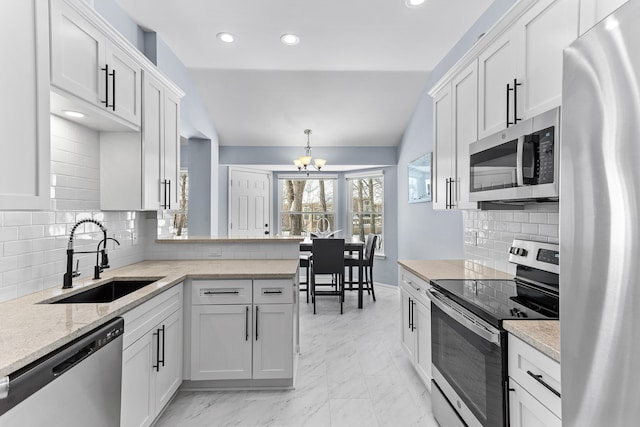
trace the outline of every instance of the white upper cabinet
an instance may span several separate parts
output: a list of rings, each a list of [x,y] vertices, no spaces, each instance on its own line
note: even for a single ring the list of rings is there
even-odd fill
[[[626,0],[580,0],[580,35],[581,35],[625,3],[628,1]]]
[[[0,24],[3,29],[3,34],[11,36],[0,38],[0,54],[3,59],[2,78],[0,82],[0,89],[3,95],[0,101],[0,129],[2,129],[2,139],[0,143],[0,210],[49,209],[50,181],[50,128],[49,105],[49,51],[48,16],[47,3],[37,0],[23,0],[25,1],[0,2]]]
[[[443,86],[434,96],[434,180],[433,209],[476,209],[478,204],[469,201],[470,182],[469,177],[469,144],[477,140],[478,94],[477,61],[474,61],[454,77],[449,85]]]
[[[106,35],[105,31],[84,13],[85,5],[68,3],[63,0],[52,0],[51,5],[51,83],[63,96],[86,101],[88,105],[79,105],[79,108],[91,116],[97,112],[106,112],[110,115],[126,121],[135,127],[139,127],[141,118],[141,65]]]
[[[455,150],[453,142],[452,129],[452,105],[451,86],[447,85],[442,88],[433,96],[434,132],[434,165],[433,172],[434,176],[433,195],[433,209],[448,209],[450,205],[451,187],[451,179],[454,175],[454,165]]]
[[[479,76],[479,100],[478,123],[478,137],[482,138],[504,129],[514,121],[513,101],[514,97],[513,88],[514,82],[517,78],[517,58],[518,32],[512,28],[491,44],[478,58]]]
[[[470,168],[469,145],[477,140],[478,100],[478,87],[477,62],[475,61],[457,75],[452,81],[453,103],[453,139],[455,143],[455,181],[453,185],[453,207],[460,209],[477,209],[477,202],[469,202],[470,184]]]
[[[529,118],[561,105],[563,50],[578,38],[579,0],[541,0],[522,17],[516,27],[521,33],[522,42],[519,49],[518,78],[522,85],[518,89],[518,101],[523,104],[518,106],[517,111],[522,113],[523,118]]]
[[[561,105],[562,51],[578,37],[578,28],[580,5],[580,0],[538,0],[526,11],[479,55],[479,94],[478,137],[482,138],[500,131],[518,122]]]

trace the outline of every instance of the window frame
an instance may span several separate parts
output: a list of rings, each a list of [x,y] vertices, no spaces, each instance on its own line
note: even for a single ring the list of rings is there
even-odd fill
[[[277,212],[278,234],[283,236],[282,223],[282,217],[283,213],[282,209],[283,203],[283,194],[281,181],[286,180],[322,180],[327,181],[332,180],[334,181],[333,186],[334,210],[326,212],[328,214],[332,214],[334,217],[334,226],[338,229],[340,223],[338,202],[339,198],[339,186],[338,180],[339,176],[335,174],[327,174],[312,173],[308,174],[279,174],[277,177],[277,191],[278,195],[277,202],[278,203]],[[322,212],[303,211],[301,212],[288,212],[286,213],[303,214],[324,213]]]
[[[360,213],[365,214],[378,214],[382,216],[382,233],[377,233],[382,236],[382,241],[380,249],[376,248],[376,252],[375,257],[385,258],[386,256],[384,252],[384,241],[386,225],[385,224],[385,178],[384,170],[380,169],[381,170],[372,170],[364,172],[353,173],[345,174],[346,183],[347,213],[347,236],[353,236],[353,216]],[[368,211],[356,212],[354,211],[352,181],[360,179],[367,179],[370,178],[382,178],[382,189],[381,212]]]

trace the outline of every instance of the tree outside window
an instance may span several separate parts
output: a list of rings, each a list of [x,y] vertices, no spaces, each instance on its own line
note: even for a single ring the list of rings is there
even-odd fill
[[[348,179],[350,195],[350,206],[349,206],[351,221],[351,235],[363,242],[368,234],[374,234],[378,235],[378,241],[376,250],[383,251],[383,208],[384,180],[382,175],[376,175],[353,178]]]
[[[335,179],[322,179],[306,178],[304,179],[280,179],[279,183],[281,194],[281,200],[279,212],[280,220],[280,231],[283,235],[298,236],[306,235],[310,232],[332,230],[336,230],[335,215]]]

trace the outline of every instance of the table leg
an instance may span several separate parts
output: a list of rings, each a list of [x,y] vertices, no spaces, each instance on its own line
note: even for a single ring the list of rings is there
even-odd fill
[[[360,247],[358,254],[359,258],[358,267],[358,308],[361,309],[363,308],[363,251],[364,247]]]

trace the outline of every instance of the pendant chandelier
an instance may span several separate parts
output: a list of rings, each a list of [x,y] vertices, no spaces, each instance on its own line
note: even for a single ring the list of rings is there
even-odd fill
[[[324,159],[316,158],[312,159],[311,153],[311,149],[309,140],[309,136],[312,132],[309,128],[303,131],[307,136],[307,145],[305,149],[306,154],[293,161],[293,162],[299,171],[305,171],[308,175],[309,170],[308,167],[311,166],[317,170],[320,171],[322,167],[324,167],[326,160]],[[311,163],[313,159],[313,164]]]

